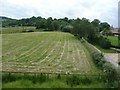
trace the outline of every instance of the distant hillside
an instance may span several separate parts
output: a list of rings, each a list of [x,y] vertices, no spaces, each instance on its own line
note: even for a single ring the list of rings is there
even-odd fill
[[[9,26],[14,26],[16,23],[17,19],[14,19],[3,16],[0,16],[0,22],[2,22],[2,27]]]
[[[9,18],[4,16],[0,16],[0,21],[4,21],[11,20],[17,20],[15,19]]]

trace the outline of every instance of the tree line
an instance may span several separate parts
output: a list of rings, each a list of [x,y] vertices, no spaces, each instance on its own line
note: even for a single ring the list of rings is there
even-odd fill
[[[101,33],[107,34],[105,33],[110,33],[110,25],[106,22],[101,22],[100,20],[96,19],[95,19],[92,21],[91,21],[88,19],[84,18],[80,19],[81,18],[73,19],[69,19],[66,17],[58,19],[50,17],[46,19],[47,18],[43,18],[39,16],[40,17],[34,17],[34,16],[30,18],[26,18],[17,20],[6,20],[2,21],[2,25],[3,27],[14,26],[12,27],[17,26],[35,26],[38,31],[42,31],[40,30],[47,31],[58,31],[69,32],[76,36],[76,37],[80,38],[84,38],[88,41],[95,44],[99,44],[101,47],[106,48],[110,48],[111,44],[108,40],[108,39],[101,35]]]

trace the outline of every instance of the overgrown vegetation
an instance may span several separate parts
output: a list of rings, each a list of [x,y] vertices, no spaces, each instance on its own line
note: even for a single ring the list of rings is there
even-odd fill
[[[101,47],[106,49],[110,49],[111,45],[111,43],[108,39],[101,36],[100,38],[99,36],[99,43],[98,43]]]
[[[39,74],[30,74],[26,73],[28,74],[16,73],[3,73],[3,79],[2,77],[3,83],[3,88],[112,88],[110,87],[115,88],[117,88],[117,82],[115,79],[110,85],[110,82],[106,81],[106,76],[104,75],[93,76],[91,75],[92,76],[80,75],[74,75],[76,74],[71,75],[67,74],[69,75],[56,74],[58,75],[41,74],[43,73]]]
[[[112,81],[113,83],[116,79],[118,82],[118,77],[119,73],[116,71],[118,70],[116,70],[112,67],[111,63],[107,62],[103,56],[103,54],[98,51],[93,47],[90,45],[89,46],[87,42],[85,42],[83,43],[91,54],[93,58],[93,61],[97,67],[101,70],[102,70],[102,71],[105,76],[103,79],[107,82],[109,82],[108,86],[109,85],[112,85]]]
[[[117,72],[112,66],[110,63],[105,61],[102,54],[95,52],[91,55],[93,55],[93,59],[95,63],[95,65],[103,71],[106,76],[106,81],[110,83],[114,81],[114,79],[115,81],[118,75]]]

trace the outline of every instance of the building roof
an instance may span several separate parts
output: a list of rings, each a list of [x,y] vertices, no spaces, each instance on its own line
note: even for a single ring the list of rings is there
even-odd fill
[[[119,28],[118,30],[118,28],[113,28],[111,29],[112,33],[118,33]]]

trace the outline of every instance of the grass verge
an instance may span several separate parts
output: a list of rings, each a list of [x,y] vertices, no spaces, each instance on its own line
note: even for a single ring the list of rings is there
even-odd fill
[[[117,88],[118,84],[117,86],[117,81],[115,81],[111,83],[107,82],[105,77],[104,75],[94,76],[87,76],[83,75],[85,76],[75,75],[63,75],[57,74],[59,75],[54,75],[38,74],[39,75],[33,74],[34,75],[28,74],[10,74],[12,75],[5,73],[4,72],[3,79],[3,88]]]

